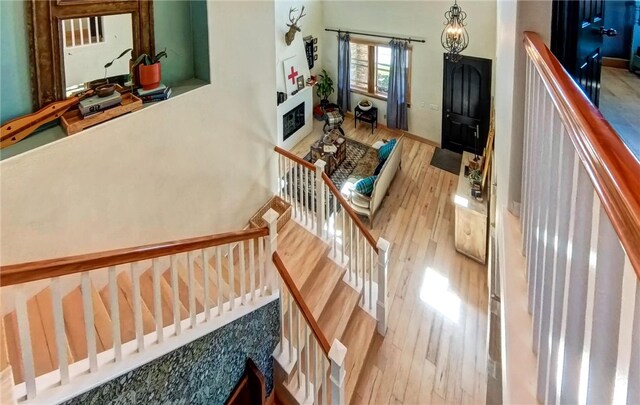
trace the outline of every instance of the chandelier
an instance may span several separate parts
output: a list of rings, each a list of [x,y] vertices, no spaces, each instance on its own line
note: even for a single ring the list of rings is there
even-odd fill
[[[469,41],[469,37],[465,27],[466,25],[465,20],[467,16],[465,12],[458,5],[456,0],[454,0],[454,4],[444,15],[446,19],[444,29],[441,36],[441,44],[448,52],[448,58],[453,62],[458,62],[461,58],[460,53],[467,48]]]

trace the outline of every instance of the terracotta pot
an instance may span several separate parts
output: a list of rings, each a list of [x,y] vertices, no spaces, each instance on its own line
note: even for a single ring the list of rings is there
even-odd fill
[[[139,75],[140,83],[144,90],[150,90],[155,88],[159,86],[161,81],[161,67],[160,63],[156,63],[152,65],[139,65]]]

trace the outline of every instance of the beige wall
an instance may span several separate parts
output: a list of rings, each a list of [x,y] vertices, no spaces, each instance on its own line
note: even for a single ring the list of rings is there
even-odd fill
[[[413,43],[411,97],[412,106],[409,110],[409,132],[437,143],[441,143],[441,137],[443,74],[443,49],[440,42],[444,19],[444,14],[452,4],[452,1],[379,1],[373,2],[351,1],[325,1],[324,6],[324,23],[326,27],[411,37],[425,39],[426,43]],[[470,42],[465,55],[494,59],[496,42],[496,1],[467,0],[459,3],[468,16],[467,20]],[[323,54],[324,65],[333,78],[337,81],[337,33],[327,32],[324,39]],[[372,100],[379,109],[379,121],[386,124],[386,101]],[[363,96],[352,92],[352,104],[355,105]],[[380,39],[388,44],[390,40]]]
[[[208,234],[241,228],[271,194],[275,165],[272,147],[275,143],[276,125],[276,99],[275,78],[274,2],[216,2],[208,2],[211,79],[212,84],[67,138],[0,162],[1,263],[5,264],[103,250]]]

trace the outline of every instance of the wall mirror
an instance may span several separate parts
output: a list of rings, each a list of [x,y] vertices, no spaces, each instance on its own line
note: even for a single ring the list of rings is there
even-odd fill
[[[90,82],[103,81],[106,77],[111,82],[118,82],[122,84],[129,80],[129,61],[142,53],[154,53],[153,0],[29,0],[27,7],[27,23],[30,36],[32,93],[34,108],[38,109],[53,101],[63,99],[76,91],[84,89]],[[105,69],[105,64],[120,56],[127,48],[132,50],[115,61],[109,68]]]

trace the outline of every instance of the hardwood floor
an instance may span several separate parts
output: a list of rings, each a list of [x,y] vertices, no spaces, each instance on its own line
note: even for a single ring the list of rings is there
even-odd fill
[[[486,370],[486,355],[488,300],[486,267],[456,252],[453,239],[454,216],[453,197],[458,177],[429,165],[435,147],[407,138],[402,158],[402,168],[397,175],[370,229],[374,237],[382,236],[391,242],[389,277],[389,327],[385,337],[375,334],[351,403],[385,404],[390,403],[418,404],[437,403],[485,403],[487,375]],[[371,134],[369,125],[361,124],[355,130],[352,118],[347,118],[343,126],[348,137],[370,145],[379,139],[396,137],[397,133],[381,127]],[[320,136],[322,123],[315,122],[314,132],[293,148],[294,153],[303,157],[308,151],[309,145]]]
[[[603,67],[602,71],[600,105],[600,109],[605,118],[610,122],[621,138],[628,146],[638,159],[640,159],[640,77],[632,73],[625,69],[620,69],[608,67]]]

